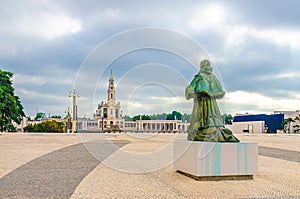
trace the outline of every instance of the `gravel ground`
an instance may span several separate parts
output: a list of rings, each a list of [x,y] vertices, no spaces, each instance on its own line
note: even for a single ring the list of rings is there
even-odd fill
[[[259,174],[255,175],[253,180],[196,181],[174,171],[172,163],[152,172],[136,173],[124,172],[107,166],[106,162],[119,155],[121,151],[143,155],[164,149],[177,135],[173,134],[167,134],[151,135],[139,137],[128,134],[104,134],[105,140],[91,141],[87,139],[88,143],[80,144],[83,139],[78,136],[70,136],[55,134],[40,135],[16,134],[1,134],[0,139],[0,198],[124,198],[300,198],[300,164],[299,160],[300,146],[300,135],[278,135],[274,136],[266,135],[236,135],[242,141],[253,141],[259,143]],[[127,160],[123,156],[122,163],[126,169]],[[187,135],[179,135],[183,138]],[[142,164],[152,164],[148,162]]]
[[[120,150],[140,154],[147,154],[157,150],[161,150],[177,136],[169,134],[154,135],[148,138],[132,137],[125,135],[117,135],[116,138],[129,140],[131,143],[126,145],[111,155],[94,169],[79,185],[72,196],[73,199],[82,198],[276,198],[300,198],[300,164],[294,158],[294,154],[300,151],[300,136],[288,136],[282,135],[278,136],[260,135],[238,135],[238,138],[243,141],[259,142],[260,148],[260,153],[265,153],[259,156],[259,174],[255,175],[253,180],[235,180],[213,181],[196,181],[174,171],[172,165],[167,165],[159,170],[137,174],[121,171],[112,167],[106,163],[109,159],[118,160],[122,159],[118,155]],[[280,147],[279,153],[288,152],[292,152],[284,155],[287,157],[276,157],[273,154],[279,150],[270,146]],[[181,135],[178,137],[184,137],[187,135]],[[125,160],[122,164],[126,165]]]
[[[296,151],[280,149],[270,147],[260,146],[259,145],[259,150],[258,154],[264,156],[270,157],[272,158],[276,158],[289,161],[300,162],[300,152]]]
[[[3,133],[0,137],[0,178],[22,165],[40,156],[44,155],[48,153],[74,144],[81,143],[81,139],[75,134],[40,134],[36,133],[32,134],[16,133]]]
[[[77,144],[60,149],[37,158],[23,165],[1,178],[0,179],[0,198],[70,198],[76,188],[83,178],[91,172],[99,163],[116,150],[115,146],[123,146],[124,144],[120,142],[115,144],[107,142],[98,143],[96,142],[91,142],[93,143]],[[86,148],[87,145],[92,148],[94,144],[102,151],[101,156],[96,159],[89,152]]]

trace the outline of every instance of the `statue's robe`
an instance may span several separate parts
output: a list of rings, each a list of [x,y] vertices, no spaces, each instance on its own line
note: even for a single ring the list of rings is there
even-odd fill
[[[222,142],[240,142],[237,138],[233,136],[232,132],[228,129],[224,127],[223,120],[221,115],[219,109],[216,99],[221,99],[225,94],[220,83],[214,75],[210,73],[206,73],[200,71],[194,78],[188,87],[186,88],[185,93],[186,98],[189,99],[194,98],[194,105],[191,120],[190,126],[188,130],[188,140],[199,141]]]

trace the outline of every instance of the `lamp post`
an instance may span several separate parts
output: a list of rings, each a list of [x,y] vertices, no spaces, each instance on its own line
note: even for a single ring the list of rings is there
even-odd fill
[[[77,132],[77,124],[76,126],[77,118],[77,112],[76,97],[80,97],[79,92],[78,94],[78,90],[77,92],[75,87],[72,92],[71,90],[71,92],[68,95],[68,96],[73,98],[73,111],[72,126],[72,131],[73,133]]]
[[[66,127],[67,129],[67,133],[70,133],[70,128],[71,118],[71,114],[70,116],[71,112],[70,108],[68,105],[67,110],[65,110],[65,112],[67,115],[67,123]]]

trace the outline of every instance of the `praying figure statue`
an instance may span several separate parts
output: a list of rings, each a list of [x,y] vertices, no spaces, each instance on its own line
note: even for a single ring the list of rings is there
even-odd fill
[[[188,100],[192,98],[194,99],[194,105],[191,120],[190,126],[188,130],[188,140],[195,141],[220,142],[240,142],[232,133],[229,129],[224,127],[223,121],[216,99],[221,99],[225,94],[219,81],[212,72],[212,67],[210,61],[205,59],[201,61],[200,66],[200,70],[198,74],[196,74],[190,85],[186,88],[185,93],[186,99]]]

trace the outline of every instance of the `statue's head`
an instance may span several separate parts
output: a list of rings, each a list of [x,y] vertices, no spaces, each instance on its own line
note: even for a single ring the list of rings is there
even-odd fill
[[[213,69],[210,62],[210,61],[206,59],[205,59],[201,61],[200,64],[200,71],[206,73],[210,74],[210,72],[211,74]]]

